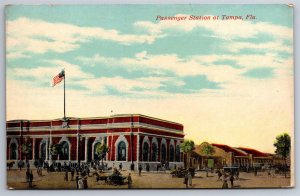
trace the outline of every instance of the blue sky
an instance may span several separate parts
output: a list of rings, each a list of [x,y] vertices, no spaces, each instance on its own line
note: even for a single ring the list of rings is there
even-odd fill
[[[292,86],[293,68],[293,10],[285,5],[121,5],[96,5],[92,6],[7,6],[6,11],[7,92],[8,101],[8,119],[25,118],[40,118],[38,103],[42,103],[49,96],[59,100],[61,95],[61,85],[52,89],[49,84],[52,77],[65,67],[66,72],[67,92],[69,96],[70,115],[75,116],[106,115],[106,112],[100,112],[92,106],[97,98],[100,102],[112,100],[106,104],[120,113],[144,113],[185,123],[191,134],[195,138],[201,129],[198,124],[190,123],[186,116],[191,114],[193,119],[206,121],[204,117],[200,118],[197,112],[190,112],[193,108],[189,108],[184,104],[177,109],[168,104],[185,100],[195,104],[213,106],[207,109],[218,113],[220,108],[230,105],[240,112],[244,106],[244,101],[255,94],[257,105],[251,106],[258,112],[263,106],[268,113],[275,105],[281,108],[289,108],[292,90],[286,86]],[[178,21],[160,21],[155,19],[159,16],[175,16],[206,15],[223,17],[222,15],[242,16],[244,20]],[[52,101],[43,106],[48,111],[46,117],[56,118],[62,113]],[[79,112],[78,100],[87,100],[89,112]],[[291,117],[287,116],[281,128],[292,132]],[[143,103],[148,101],[150,108],[169,108],[162,113],[146,107]],[[208,128],[217,135],[219,128],[230,129],[224,125]],[[273,97],[275,92],[276,96],[285,97],[271,104],[267,102]],[[250,115],[254,113],[249,107],[242,115]],[[245,20],[248,14],[255,16],[256,20]],[[19,104],[20,110],[12,109],[16,102]],[[242,125],[235,125],[234,130],[238,131]],[[121,106],[124,100],[128,101],[128,106]],[[208,121],[204,128],[209,127],[209,123],[217,123]],[[270,130],[268,126],[264,124],[264,130]],[[244,124],[251,124],[249,119]],[[207,140],[212,140],[208,133]],[[282,118],[280,111],[277,117]],[[184,112],[178,114],[177,110]]]

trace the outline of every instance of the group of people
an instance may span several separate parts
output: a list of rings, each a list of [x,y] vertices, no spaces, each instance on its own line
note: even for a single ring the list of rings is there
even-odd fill
[[[186,186],[186,188],[192,187],[192,176],[190,171],[188,171],[186,175],[184,177],[184,183]]]
[[[221,180],[221,177],[223,177],[222,180],[223,181],[222,188],[224,189],[229,188],[227,181],[230,181],[231,188],[234,188],[234,180],[237,179],[238,181],[239,177],[239,170],[237,170],[234,172],[232,171],[228,173],[227,174],[224,170],[222,171],[218,169],[216,172],[218,175],[218,180]]]

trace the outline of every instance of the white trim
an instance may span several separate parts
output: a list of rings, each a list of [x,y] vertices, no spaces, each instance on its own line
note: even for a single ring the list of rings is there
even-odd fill
[[[149,136],[144,136],[142,144],[142,150],[141,148],[142,152],[142,160],[144,163],[143,157],[144,159],[143,155],[144,143],[147,142],[148,144],[148,153],[147,157],[148,161],[147,162],[151,161],[150,160],[150,154],[151,148],[150,141],[148,137]]]
[[[69,159],[68,159],[70,162],[71,158],[71,147],[72,147],[71,143],[67,137],[65,136],[63,136],[58,143],[60,144],[60,143],[64,142],[64,141],[68,143],[68,149],[69,147],[68,151],[69,149],[69,155],[68,153]],[[79,154],[78,151],[77,154]],[[59,154],[58,157],[59,158]],[[59,160],[61,159],[57,159]],[[63,159],[62,161],[64,161]]]
[[[124,143],[125,141],[126,147],[126,160],[122,162],[128,161],[128,147],[129,145],[127,140],[124,135],[119,135],[119,136],[115,143],[115,157],[114,161],[118,161],[118,147],[119,143],[123,141]]]
[[[154,136],[158,138],[172,138],[174,139],[183,141],[183,138],[179,137],[166,136],[164,135],[154,134],[143,132],[133,132],[135,136],[139,135],[139,134],[151,136]],[[83,137],[89,136],[90,137],[95,137],[95,135],[97,135],[101,134],[105,136],[109,136],[108,135],[107,133],[89,133],[87,134],[79,134]],[[51,134],[52,137],[61,137],[65,135],[65,136],[70,137],[75,137],[78,135],[76,134]],[[49,135],[50,134],[45,134],[41,135],[27,135],[31,138],[42,138]],[[130,135],[130,132],[115,132],[116,135]],[[7,138],[20,138],[20,135],[7,135]]]
[[[98,124],[94,124],[80,125],[82,126],[76,125],[69,125],[69,129],[68,127],[67,130],[79,130],[77,129],[84,130],[101,130],[119,128],[128,128],[132,126],[130,122],[126,122],[124,123],[116,123]],[[133,124],[134,128],[145,128],[163,131],[172,133],[183,134],[183,130],[174,129],[161,126],[154,125],[145,123],[134,122]],[[36,132],[37,131],[48,131],[51,129],[57,131],[64,131],[67,129],[64,129],[57,125],[58,126],[45,126],[31,127],[27,130],[26,131]],[[21,130],[17,129],[19,127],[11,127],[6,129],[7,132],[12,132],[19,131]]]
[[[14,142],[16,145],[16,159],[13,160],[18,160],[19,156],[19,151],[18,153],[19,148],[18,141],[17,142],[16,138],[12,138],[10,141],[9,146],[9,160],[11,160],[11,146]]]

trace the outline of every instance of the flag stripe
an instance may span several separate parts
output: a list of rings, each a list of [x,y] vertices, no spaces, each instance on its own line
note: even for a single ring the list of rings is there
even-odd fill
[[[60,73],[53,78],[53,86],[52,84],[53,87],[57,84],[61,82],[64,78],[64,73],[60,72],[62,73]]]

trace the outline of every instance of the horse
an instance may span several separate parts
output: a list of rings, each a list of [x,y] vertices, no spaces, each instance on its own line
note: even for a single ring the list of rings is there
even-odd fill
[[[10,161],[12,162],[7,162],[7,166],[9,170],[12,168],[15,163],[14,161]]]

